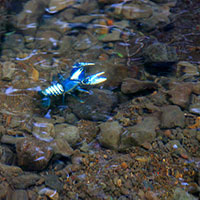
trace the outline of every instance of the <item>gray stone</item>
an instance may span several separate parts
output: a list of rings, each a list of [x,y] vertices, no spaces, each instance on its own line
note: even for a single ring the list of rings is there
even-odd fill
[[[92,40],[91,39],[88,35],[84,34],[86,35],[80,35],[77,39],[73,46],[74,46],[74,49],[77,50],[82,51],[90,48],[93,44]]]
[[[27,174],[25,175],[20,175],[12,179],[11,182],[12,186],[17,189],[25,189],[31,186],[34,186],[36,183],[41,177],[39,175],[35,174]]]
[[[72,48],[72,45],[74,41],[75,43],[75,38],[71,36],[64,36],[60,39],[59,44],[60,48],[59,49],[60,54],[66,55],[66,54],[68,55],[69,54],[69,50],[73,49]]]
[[[147,18],[151,16],[153,12],[152,8],[151,7],[151,6],[143,4],[138,4],[132,3],[134,4],[127,4],[123,6],[122,10],[122,14],[126,19],[130,19],[133,20],[131,19]]]
[[[5,177],[11,177],[16,176],[23,173],[22,169],[19,167],[15,166],[11,166],[3,164],[0,163],[0,170]]]
[[[9,165],[13,163],[14,159],[14,155],[13,153],[8,147],[4,146],[0,146],[0,162],[3,164],[7,164]]]
[[[16,137],[8,135],[3,135],[1,138],[1,143],[10,144],[14,145],[19,141],[23,139],[22,137]]]
[[[75,4],[76,2],[76,0],[66,0],[68,1],[64,0],[50,0],[49,3],[47,11],[52,14],[55,13],[56,13],[66,8]]]
[[[181,61],[177,63],[177,71],[176,73],[178,77],[182,76],[186,78],[195,76],[199,76],[198,65],[193,64],[187,61]]]
[[[117,103],[117,96],[112,92],[108,90],[92,89],[92,94],[90,95],[81,93],[80,95],[80,99],[84,101],[84,103],[82,103],[76,99],[70,96],[67,96],[67,99],[68,105],[72,110],[75,115],[81,119],[91,120],[100,121],[106,121],[110,117],[109,115],[113,108]]]
[[[117,41],[121,40],[120,35],[121,35],[121,31],[119,30],[113,30],[112,32],[101,36],[100,38],[99,36],[99,40],[103,42],[108,42]]]
[[[120,140],[120,136],[122,131],[122,126],[116,121],[112,121],[114,122],[107,122],[100,124],[100,130],[99,141],[102,146],[112,149],[118,149],[119,144]]]
[[[156,62],[160,63],[165,62],[176,62],[178,59],[177,53],[175,48],[167,45],[167,44],[157,42],[150,45],[146,48],[144,54],[146,61],[147,62],[152,63],[156,63]]]
[[[68,157],[72,155],[73,151],[73,150],[68,143],[67,140],[60,138],[56,138],[58,139],[54,139],[50,144],[51,148],[52,147],[54,155],[61,155],[65,157]]]
[[[83,142],[81,145],[80,150],[83,152],[88,152],[90,148],[90,146],[86,143],[88,142]]]
[[[184,155],[182,154],[186,155],[187,154],[186,151],[182,146],[179,141],[180,140],[173,140],[169,141],[166,145],[167,149],[171,152],[173,152],[177,154],[178,155]]]
[[[50,30],[42,31],[39,30],[36,35],[37,40],[35,46],[36,44],[36,48],[40,49],[51,50],[57,48],[59,44],[60,35],[61,34],[55,31]]]
[[[38,22],[39,20],[45,12],[45,8],[47,8],[49,0],[35,0],[33,1],[28,1],[24,6],[24,7],[23,11],[18,14],[16,20],[16,27],[23,31],[24,34],[27,34],[34,35],[38,27]],[[27,12],[27,11],[31,11],[32,12]]]
[[[185,118],[184,114],[178,106],[172,105],[167,105],[169,106],[165,106],[161,108],[162,112],[161,119],[161,127],[164,128],[172,128],[179,127],[183,128],[185,125],[185,121],[184,123]]]
[[[111,13],[108,14],[119,18],[121,18],[120,17],[131,20],[135,19],[146,18],[150,17],[151,16],[153,11],[151,7],[145,3],[137,2],[139,3],[132,2],[134,3],[130,3],[122,4],[121,3],[117,4],[116,3],[111,5],[111,9],[108,9],[113,12]]]
[[[2,69],[2,80],[6,80],[8,81],[12,80],[13,74],[14,76],[15,68],[15,63],[9,61],[5,61],[7,62],[2,63],[3,68]]]
[[[65,121],[70,124],[76,124],[78,122],[78,118],[72,113],[70,113],[66,112],[64,118],[65,116]]]
[[[6,36],[2,45],[2,49],[16,49],[16,47],[19,49],[23,49],[24,47],[24,37],[20,34],[12,34],[7,36]]]
[[[181,188],[176,188],[174,191],[174,193],[172,199],[173,200],[196,200],[199,198],[196,198]]]
[[[146,142],[151,142],[155,139],[156,135],[156,131],[155,131],[159,124],[160,123],[158,119],[154,117],[146,117],[141,122],[134,126],[130,127],[127,128],[127,132],[126,130],[121,136],[121,140],[120,149],[122,149],[122,150],[127,148],[133,146],[141,145]]]
[[[48,142],[52,141],[55,136],[55,134],[54,125],[52,123],[38,122],[34,122],[33,124],[33,128],[32,133],[37,139]]]
[[[12,190],[11,189],[9,185],[6,181],[3,181],[0,185],[0,199],[4,200],[5,198],[6,200],[10,198],[7,197],[10,197],[10,194]]]
[[[54,175],[48,175],[44,177],[45,179],[45,184],[46,186],[52,188],[50,189],[54,189],[58,191],[59,193],[63,188],[63,183],[59,181],[59,180],[58,176]]]
[[[80,137],[78,128],[75,126],[64,123],[62,124],[55,125],[55,127],[56,139],[60,139],[65,140],[71,145],[73,146],[74,145],[77,143]]]
[[[29,200],[28,195],[26,191],[27,190],[14,190],[16,191],[12,192],[11,199],[14,200]]]

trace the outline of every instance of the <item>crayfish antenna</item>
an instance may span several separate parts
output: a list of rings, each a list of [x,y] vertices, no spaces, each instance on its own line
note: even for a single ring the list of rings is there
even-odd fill
[[[72,67],[75,68],[80,68],[86,66],[91,66],[95,65],[95,63],[89,62],[79,62],[75,63]]]

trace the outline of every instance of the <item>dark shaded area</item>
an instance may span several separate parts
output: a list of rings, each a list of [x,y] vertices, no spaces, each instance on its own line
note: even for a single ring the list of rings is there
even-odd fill
[[[200,11],[199,7],[200,1],[198,0],[191,1],[187,0],[178,0],[177,5],[173,8],[171,10],[174,14],[172,18],[172,22],[164,27],[160,27],[155,30],[154,29],[151,33],[161,42],[163,42],[171,45],[175,47],[176,47],[178,55],[180,60],[186,60],[194,62],[198,62],[200,58],[199,54],[200,50],[199,45],[200,47]]]

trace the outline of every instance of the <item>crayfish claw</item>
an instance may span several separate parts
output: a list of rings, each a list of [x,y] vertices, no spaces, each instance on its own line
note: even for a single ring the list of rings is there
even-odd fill
[[[105,73],[106,72],[99,72],[99,73],[86,77],[82,82],[83,85],[93,85],[97,84],[102,83],[108,79],[105,77],[100,77],[101,75]]]

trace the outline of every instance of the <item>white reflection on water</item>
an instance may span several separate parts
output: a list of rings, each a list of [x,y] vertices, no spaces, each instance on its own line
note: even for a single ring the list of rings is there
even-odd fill
[[[24,11],[27,13],[33,13],[31,12],[33,11],[29,10]]]
[[[21,61],[30,59],[32,56],[42,54],[48,54],[45,52],[38,52],[37,48],[36,50],[35,48],[29,55],[23,58],[18,58],[17,56],[16,60]],[[40,38],[41,40],[43,39],[41,38]]]
[[[56,8],[57,7],[53,6],[49,8],[45,8],[45,11],[51,14],[53,14],[57,12]]]
[[[25,91],[25,90],[32,91],[36,91],[37,92],[41,90],[41,87],[39,86],[32,88],[28,88],[24,90],[24,89],[18,89],[14,88],[11,86],[12,87],[8,87],[5,91],[5,94],[8,95],[9,95],[15,92],[20,91]]]

